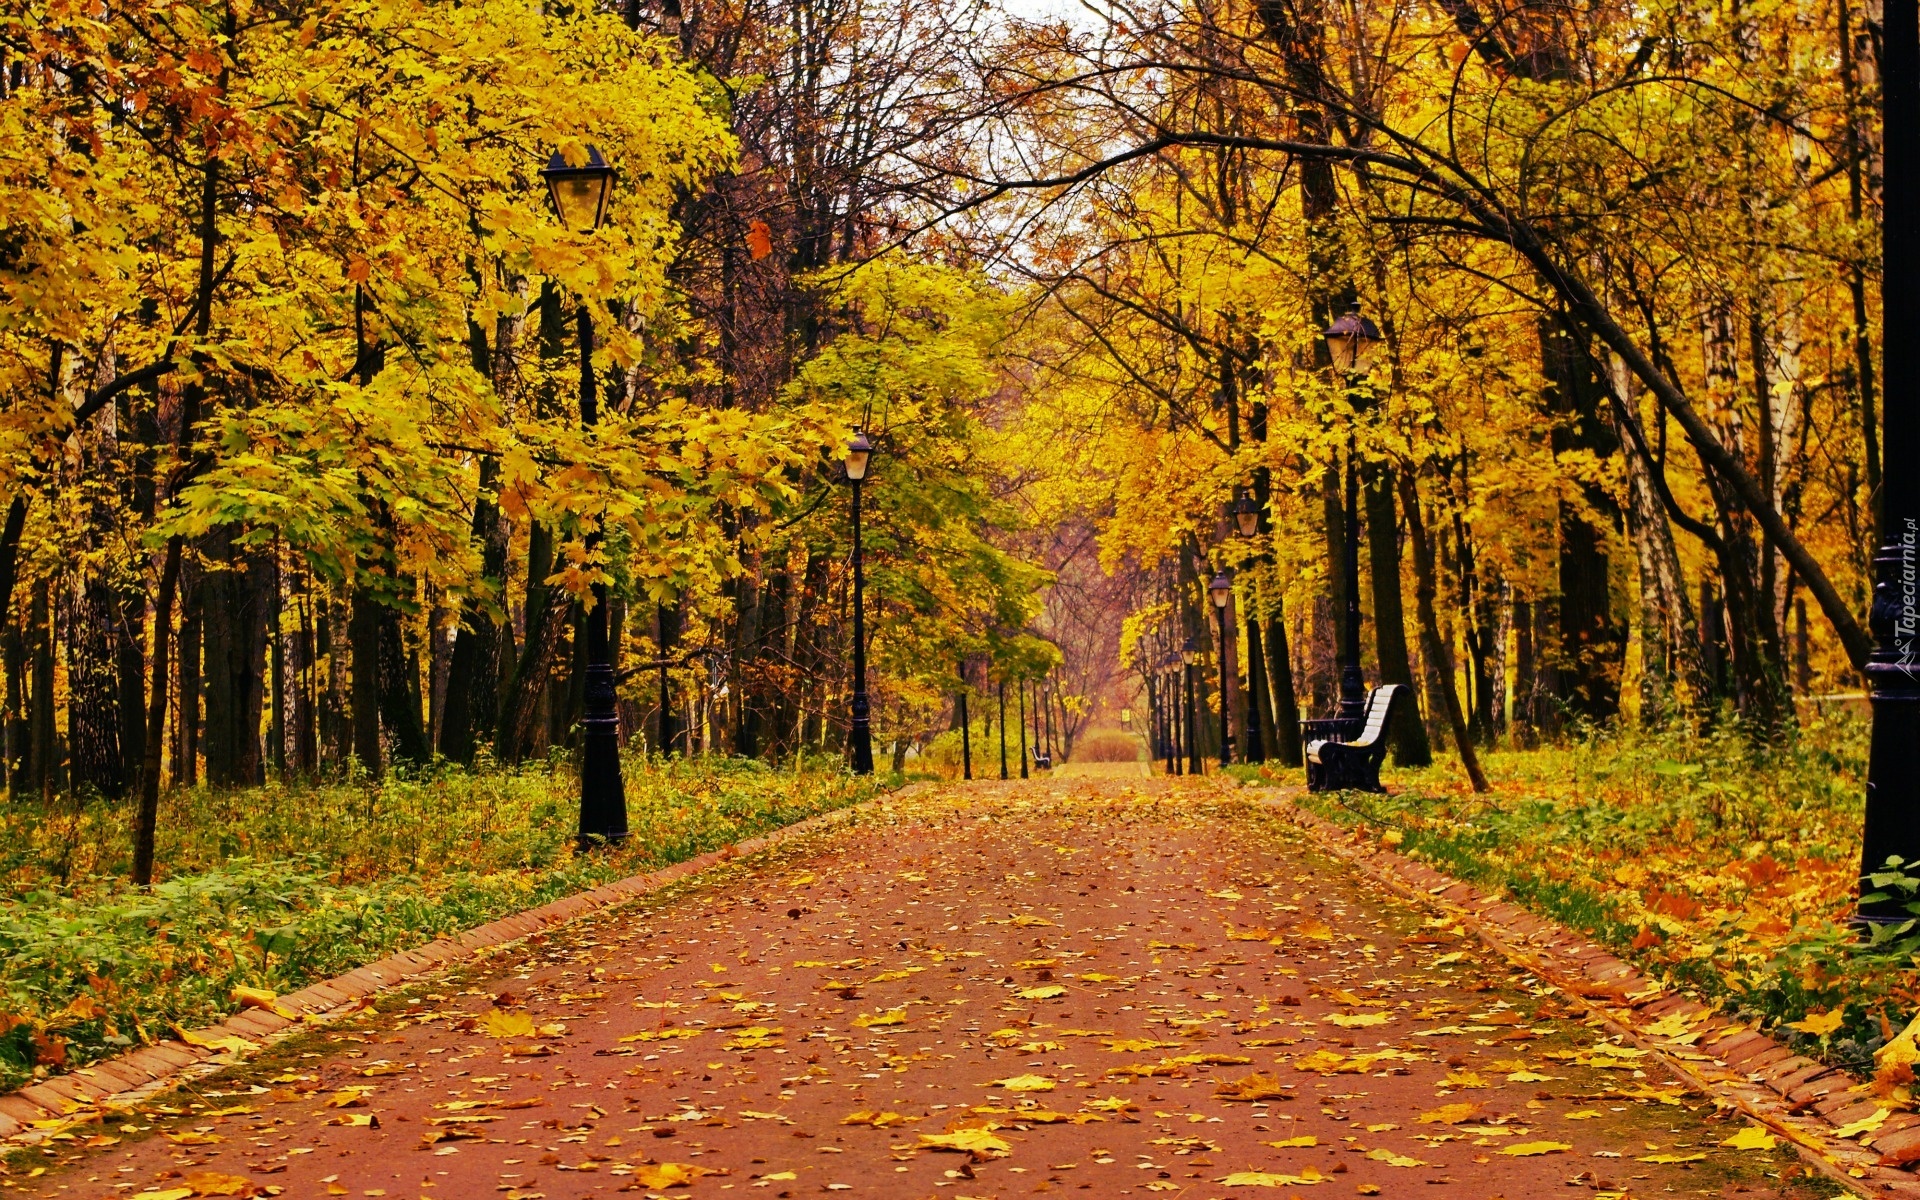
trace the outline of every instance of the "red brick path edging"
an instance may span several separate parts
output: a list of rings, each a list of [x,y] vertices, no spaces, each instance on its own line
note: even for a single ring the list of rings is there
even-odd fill
[[[1920,1162],[1920,1114],[1895,1110],[1863,1142],[1836,1138],[1833,1131],[1892,1105],[1874,1101],[1867,1084],[1799,1055],[1758,1030],[1669,991],[1605,949],[1578,934],[1387,847],[1362,826],[1347,828],[1299,808],[1282,794],[1263,796],[1260,802],[1315,837],[1316,841],[1398,894],[1455,919],[1504,956],[1577,999],[1609,1032],[1620,1034],[1717,1103],[1734,1108],[1791,1142],[1805,1162],[1854,1190],[1870,1196],[1920,1196],[1920,1178],[1905,1168]],[[1691,1028],[1672,1037],[1650,1032],[1646,1026],[1674,1016]]]
[[[186,1035],[199,1042],[239,1037],[251,1045],[295,1032],[297,1028],[358,1010],[366,998],[541,931],[648,894],[737,857],[761,851],[841,822],[881,799],[903,796],[923,785],[914,785],[846,808],[833,810],[655,871],[612,882],[387,957],[278,998],[279,1007],[295,1015],[290,1018],[260,1009],[246,1009],[221,1023]],[[73,1117],[131,1091],[149,1091],[202,1068],[210,1070],[233,1064],[241,1056],[171,1038],[0,1096],[0,1141],[35,1141],[67,1124]]]

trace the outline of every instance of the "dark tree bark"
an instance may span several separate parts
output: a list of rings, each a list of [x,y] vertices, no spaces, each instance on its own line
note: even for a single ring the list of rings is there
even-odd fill
[[[207,783],[216,788],[252,786],[264,781],[264,765],[260,727],[266,688],[266,617],[270,570],[263,556],[234,546],[230,527],[220,526],[207,535],[207,556],[215,566],[201,582],[206,686],[205,749]]]
[[[658,750],[663,756],[672,753],[682,733],[675,715],[669,668],[664,665],[659,668],[658,687]],[[659,605],[657,613],[658,649],[661,660],[670,659],[677,648],[681,631],[681,622],[679,605]]]
[[[449,760],[471,765],[481,736],[489,736],[497,725],[504,640],[502,629],[479,596],[465,602],[449,665],[445,704],[438,738],[440,753]],[[498,484],[498,462],[489,455],[481,460],[479,488],[473,520],[473,536],[482,546],[482,579],[493,587],[497,603],[504,603],[509,530],[495,500]]]
[[[1515,679],[1512,724],[1516,742],[1523,747],[1531,747],[1536,744],[1538,731],[1534,702],[1534,682],[1537,664],[1534,642],[1534,615],[1532,603],[1528,599],[1516,597],[1512,603],[1512,620],[1515,638]]]
[[[0,645],[3,649],[6,680],[6,707],[4,727],[4,744],[0,748],[5,757],[5,778],[10,798],[17,802],[29,795],[27,783],[31,775],[31,747],[28,717],[28,656],[26,642],[18,623],[10,621],[0,626]]]
[[[287,773],[287,652],[290,635],[283,630],[283,581],[280,546],[277,537],[271,552],[268,586],[267,642],[271,655],[268,706],[269,710],[267,760],[275,774],[284,777]]]
[[[380,625],[377,600],[365,584],[353,588],[347,629],[351,664],[351,685],[349,701],[349,722],[351,733],[351,753],[366,773],[374,779],[380,778],[384,768],[381,750],[380,725]]]
[[[179,632],[178,676],[179,694],[172,778],[176,786],[194,787],[199,781],[203,701],[202,584],[200,572],[183,564],[181,590],[184,597]]]
[[[1626,629],[1613,616],[1609,586],[1608,526],[1620,519],[1616,504],[1603,489],[1588,486],[1582,495],[1586,507],[1609,525],[1597,525],[1580,506],[1562,500],[1559,506],[1559,651],[1556,656],[1559,682],[1557,696],[1567,712],[1598,724],[1612,719],[1619,711],[1619,687],[1627,640]],[[1597,374],[1597,357],[1584,342],[1588,336],[1549,316],[1539,323],[1540,355],[1547,384],[1543,401],[1554,420],[1550,443],[1556,456],[1582,451],[1603,459],[1616,453],[1620,445],[1603,406],[1608,390]]]
[[[1272,755],[1276,732],[1272,709],[1268,701],[1268,688],[1263,680],[1265,661],[1261,622],[1251,612],[1246,622],[1247,658],[1245,694],[1247,711],[1246,725],[1251,739],[1243,751],[1243,761],[1267,761]],[[1256,745],[1250,735],[1256,732],[1258,736]]]
[[[1286,767],[1303,766],[1303,749],[1300,736],[1298,699],[1296,694],[1282,600],[1275,595],[1267,620],[1265,644],[1268,676],[1272,691],[1275,722],[1274,758]]]
[[[146,659],[145,632],[147,597],[142,589],[114,597],[114,645],[119,692],[118,709],[121,722],[119,734],[123,779],[136,791],[146,757]]]
[[[1365,517],[1376,651],[1380,682],[1405,685],[1409,702],[1397,706],[1391,736],[1394,761],[1405,768],[1431,764],[1431,749],[1418,701],[1420,690],[1415,687],[1406,635],[1401,579],[1398,519],[1393,491],[1395,471],[1388,463],[1374,463],[1364,468]]]
[[[379,712],[382,724],[391,737],[393,758],[420,765],[431,761],[431,750],[422,720],[422,708],[417,657],[405,645],[399,611],[391,605],[378,603],[375,607],[378,643]]]
[[[297,595],[298,626],[289,636],[288,669],[292,685],[290,742],[293,772],[303,779],[313,779],[319,768],[319,733],[317,725],[316,672],[317,659],[314,602],[310,587],[310,578],[303,572],[300,577],[300,590]]]
[[[114,658],[114,641],[116,598],[104,582],[96,578],[86,581],[78,591],[67,592],[70,609],[64,622],[67,633],[69,778],[73,792],[117,799],[125,794],[126,781],[120,747],[119,690]]]
[[[1435,680],[1453,739],[1474,791],[1481,794],[1489,790],[1488,781],[1479,762],[1465,715],[1454,685],[1455,672],[1451,654],[1440,632],[1436,615],[1437,576],[1435,557],[1420,508],[1420,503],[1414,479],[1403,472],[1399,479],[1399,488],[1415,556],[1416,600],[1424,657]]]
[[[529,617],[527,633],[512,680],[505,689],[496,741],[496,757],[503,762],[518,763],[534,748],[536,729],[547,689],[544,684],[558,655],[574,606],[571,598],[562,592],[543,600],[537,611]]]

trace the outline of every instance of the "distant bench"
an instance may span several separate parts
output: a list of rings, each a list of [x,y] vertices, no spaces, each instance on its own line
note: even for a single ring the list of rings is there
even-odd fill
[[[1405,686],[1386,683],[1370,691],[1360,720],[1334,718],[1302,721],[1302,733],[1306,748],[1306,771],[1309,792],[1357,790],[1379,793],[1384,791],[1379,777],[1386,750],[1386,732],[1393,708]]]

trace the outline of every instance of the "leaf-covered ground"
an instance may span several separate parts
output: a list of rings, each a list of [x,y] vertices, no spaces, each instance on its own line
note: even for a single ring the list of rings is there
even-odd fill
[[[874,805],[849,826],[724,869],[383,1003],[374,1015],[284,1044],[272,1056],[138,1112],[111,1114],[38,1158],[52,1169],[14,1194],[183,1200],[198,1195],[580,1198],[612,1193],[876,1196],[980,1200],[1041,1192],[1228,1199],[1286,1187],[1329,1187],[1328,1195],[1464,1197],[1579,1195],[1831,1195],[1783,1149],[1580,1020],[1563,996],[1512,969],[1459,930],[1378,893],[1261,810],[1206,782],[1061,780],[946,787]]]
[[[286,992],[397,951],[612,880],[698,854],[863,798],[873,789],[832,771],[781,772],[747,761],[711,760],[648,766],[635,759],[625,775],[632,838],[616,852],[574,855],[578,785],[571,772],[537,769],[390,779],[377,786],[270,787],[223,793],[177,791],[163,808],[159,859],[166,877],[148,894],[125,884],[126,814],[104,804],[73,812],[0,807],[0,846],[7,846],[0,906],[0,1090],[168,1036],[169,1026],[201,1027],[236,1009],[236,986]]]
[[[1301,796],[1296,799],[1331,819],[1399,832],[1402,847],[1458,877],[1507,890],[1520,902],[1592,935],[1672,984],[1762,1024],[1803,1052],[1858,1072],[1871,1072],[1873,1051],[1908,1022],[1920,1004],[1910,955],[1863,947],[1847,924],[1857,894],[1866,743],[1862,722],[1839,715],[1808,719],[1791,745],[1758,750],[1732,728],[1706,734],[1619,732],[1574,745],[1489,755],[1493,793],[1476,797],[1449,762],[1423,772],[1386,771],[1390,796]],[[1271,782],[1299,783],[1298,772],[1267,771]]]

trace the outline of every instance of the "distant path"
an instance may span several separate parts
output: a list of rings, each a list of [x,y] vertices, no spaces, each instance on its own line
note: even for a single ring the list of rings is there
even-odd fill
[[[768,862],[724,868],[690,889],[590,919],[471,980],[416,990],[422,1001],[290,1044],[223,1096],[207,1081],[186,1117],[128,1120],[125,1136],[35,1180],[13,1174],[8,1196],[245,1195],[242,1179],[295,1198],[345,1196],[572,1200],[609,1194],[986,1198],[1066,1190],[1095,1196],[1256,1197],[1269,1187],[1333,1185],[1321,1195],[1525,1200],[1545,1196],[1826,1196],[1831,1188],[1799,1180],[1791,1154],[1719,1147],[1742,1128],[1622,1052],[1594,1052],[1595,1034],[1475,941],[1424,919],[1211,781],[1061,779],[949,786],[885,803],[857,823]]]

